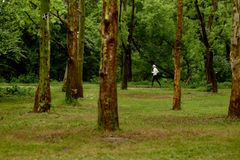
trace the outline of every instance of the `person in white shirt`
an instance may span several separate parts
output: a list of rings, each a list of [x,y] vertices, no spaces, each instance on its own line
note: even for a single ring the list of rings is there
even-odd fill
[[[155,80],[156,80],[160,87],[161,87],[161,85],[158,79],[158,74],[159,72],[156,66],[156,65],[153,64],[152,67],[153,68],[152,73],[153,74],[152,81],[152,88]]]

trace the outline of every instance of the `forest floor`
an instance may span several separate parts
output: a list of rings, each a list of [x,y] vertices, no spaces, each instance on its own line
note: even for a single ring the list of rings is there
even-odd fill
[[[240,154],[240,121],[227,119],[230,89],[220,89],[218,94],[214,94],[200,91],[196,89],[182,89],[182,108],[179,112],[171,110],[173,93],[172,89],[166,88],[134,88],[130,86],[128,90],[122,90],[118,89],[118,109],[120,126],[121,130],[113,133],[107,132],[101,132],[97,130],[97,112],[98,88],[98,84],[84,84],[84,97],[71,105],[65,103],[65,95],[61,90],[62,85],[58,82],[51,85],[52,97],[52,107],[50,113],[44,113],[40,114],[32,113],[34,101],[34,92],[36,84],[21,85],[21,88],[32,88],[33,95],[0,96],[0,159],[9,160],[100,160],[217,160],[239,160]],[[8,85],[0,84],[1,88]]]

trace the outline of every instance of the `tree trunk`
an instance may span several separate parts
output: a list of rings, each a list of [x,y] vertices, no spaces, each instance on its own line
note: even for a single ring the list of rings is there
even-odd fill
[[[212,11],[209,17],[208,18],[208,29],[211,31],[214,18],[215,12],[217,11],[218,7],[218,0],[212,0]]]
[[[216,93],[218,89],[217,84],[216,75],[213,66],[213,52],[211,48],[211,46],[209,42],[207,33],[205,24],[204,17],[203,17],[198,5],[198,0],[195,0],[195,6],[200,23],[201,33],[201,39],[203,43],[205,46],[205,53],[204,57],[205,69],[206,74],[207,84],[211,86],[211,91],[215,93]],[[213,21],[213,14],[211,14],[209,20],[212,21]],[[209,31],[210,31],[212,24],[212,22],[209,22]],[[214,0],[213,1],[215,5],[218,2],[214,2],[216,0]],[[216,7],[216,6],[212,8],[215,9]],[[211,11],[214,12],[215,12],[215,10]]]
[[[183,26],[183,0],[178,0],[177,15],[177,23],[176,40],[175,49],[175,53],[174,60],[175,58],[174,67],[174,88],[173,105],[173,110],[180,110],[181,108],[181,90],[180,79],[181,75],[180,66],[180,60],[181,42]]]
[[[63,80],[63,84],[62,91],[65,92],[66,92],[67,84],[67,78],[68,68],[68,64],[67,62],[65,69],[64,77]]]
[[[78,0],[80,1],[79,4],[79,13],[80,11],[79,20],[79,52],[78,56],[79,72],[79,82],[80,88],[79,93],[80,91],[80,97],[83,97],[83,69],[84,53],[84,37],[85,33],[84,35],[85,27],[85,0]]]
[[[67,37],[68,57],[68,67],[67,82],[66,95],[66,99],[70,101],[73,99],[77,99],[77,98],[81,97],[81,90],[80,81],[79,70],[78,57],[79,51],[78,46],[79,40],[78,42],[79,30],[79,11],[78,13],[79,5],[79,0],[68,0],[68,6],[67,25]]]
[[[40,23],[40,60],[39,79],[39,83],[35,96],[35,102],[33,111],[38,113],[43,112],[49,112],[50,110],[51,102],[50,83],[50,35],[49,22],[49,18],[50,0],[41,0],[41,9],[40,14],[41,18]]]
[[[122,78],[121,89],[123,89],[123,90],[128,88],[128,74],[129,68],[128,70],[129,65],[128,65],[129,63],[128,62],[129,58],[126,57],[129,56],[126,52],[125,49],[124,49],[122,57]],[[123,48],[125,48],[125,44],[123,42]]]
[[[230,59],[232,74],[232,86],[230,100],[228,115],[231,118],[240,118],[240,4],[239,0],[233,0],[232,2],[233,7],[232,24],[231,46],[231,50]]]
[[[215,93],[217,93],[218,88],[217,85],[216,74],[213,67],[213,53],[211,49],[212,48],[208,48],[211,46],[207,47],[206,48],[204,59],[205,63],[205,70],[207,79],[207,83],[210,87],[211,85],[211,91]]]
[[[123,60],[122,77],[122,89],[127,89],[127,85],[128,81],[132,81],[132,60],[131,56],[132,52],[133,34],[134,30],[135,14],[135,0],[132,0],[132,7],[131,18],[128,29],[128,39],[126,47],[123,41],[123,50],[124,48],[123,56]]]
[[[131,15],[131,19],[128,30],[129,35],[128,36],[127,50],[128,66],[128,81],[132,81],[132,52],[133,38],[133,34],[135,26],[135,0],[132,0],[132,6]]]
[[[119,129],[118,114],[117,94],[116,71],[116,54],[117,44],[118,22],[118,5],[116,0],[103,0],[103,10],[102,17],[101,32],[102,46],[101,50],[100,71],[100,89],[99,93],[98,112],[98,125],[99,129],[110,131],[114,131]]]

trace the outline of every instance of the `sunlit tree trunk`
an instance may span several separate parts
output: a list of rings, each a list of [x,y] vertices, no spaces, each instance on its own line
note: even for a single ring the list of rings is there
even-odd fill
[[[177,26],[176,37],[175,52],[174,61],[175,59],[174,66],[174,88],[173,105],[173,110],[180,110],[181,108],[181,92],[180,77],[181,73],[180,66],[180,58],[181,42],[183,26],[183,0],[178,0],[177,14]]]
[[[78,46],[79,40],[78,41],[79,31],[79,10],[78,12],[79,6],[79,0],[68,0],[68,6],[67,25],[67,38],[68,58],[68,65],[66,94],[66,99],[71,101],[72,99],[76,99],[82,96],[81,93],[80,79],[79,72],[78,56],[79,52]]]
[[[102,45],[100,57],[101,58],[100,63],[100,89],[99,93],[98,112],[98,125],[99,129],[110,131],[114,131],[119,129],[118,114],[117,94],[116,71],[116,53],[117,45],[118,23],[118,2],[115,0],[103,0],[103,11],[102,15],[101,34]]]
[[[33,111],[36,112],[46,112],[50,111],[51,100],[50,85],[50,38],[49,19],[50,0],[41,0],[40,19],[41,17],[40,24],[40,60],[39,79],[39,83],[35,96],[35,102]]]
[[[240,1],[238,0],[232,0],[233,5],[232,26],[231,45],[231,50],[230,59],[232,74],[232,87],[230,101],[229,107],[228,116],[232,118],[240,118]]]
[[[84,35],[85,29],[85,0],[79,0],[79,15],[80,13],[79,18],[79,52],[78,56],[79,72],[79,79],[80,83],[79,81],[80,88],[79,93],[80,91],[80,97],[83,97],[83,69],[84,53],[84,37],[85,33]]]

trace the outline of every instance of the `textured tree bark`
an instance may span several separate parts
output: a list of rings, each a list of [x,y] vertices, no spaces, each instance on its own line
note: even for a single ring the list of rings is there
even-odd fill
[[[80,79],[79,72],[78,56],[79,52],[78,46],[79,40],[78,41],[79,31],[79,11],[78,13],[79,5],[79,0],[68,0],[68,6],[67,25],[67,37],[68,57],[68,67],[67,78],[66,99],[70,101],[73,99],[76,99],[82,96],[81,93]]]
[[[177,23],[176,40],[175,49],[175,53],[174,60],[175,58],[174,67],[174,88],[173,105],[173,110],[180,110],[181,108],[181,93],[180,76],[181,78],[180,62],[181,42],[183,26],[183,0],[178,0],[177,15]]]
[[[79,20],[79,48],[78,46],[79,50],[78,58],[79,70],[79,80],[80,82],[79,81],[80,88],[79,93],[80,91],[80,97],[83,97],[83,69],[84,53],[84,37],[85,33],[84,35],[85,29],[85,0],[78,0],[80,1],[79,4],[79,13],[80,11]]]
[[[231,118],[240,118],[240,1],[238,0],[233,0],[232,3],[233,7],[232,24],[231,46],[231,50],[230,59],[232,74],[232,86],[230,100],[229,108],[228,112],[228,116]]]
[[[118,114],[117,94],[116,73],[116,53],[117,45],[118,23],[118,5],[116,0],[103,0],[103,11],[102,15],[101,34],[102,45],[100,57],[101,58],[100,63],[100,89],[99,93],[98,112],[98,128],[107,131],[114,131],[119,129]]]
[[[39,84],[35,94],[35,102],[34,106],[33,111],[37,113],[44,112],[49,112],[50,110],[51,102],[50,83],[50,74],[49,76],[50,70],[50,35],[49,22],[49,18],[50,0],[41,0],[41,9],[40,14],[41,18],[40,23],[40,59],[39,78]]]
[[[213,52],[209,43],[208,37],[207,34],[205,22],[201,12],[198,5],[198,0],[195,0],[195,6],[199,20],[200,24],[201,31],[202,41],[205,46],[205,52],[204,56],[205,70],[207,82],[207,84],[211,85],[211,91],[215,93],[218,91],[216,76],[216,74],[213,67]],[[215,14],[211,14],[209,18],[210,21],[213,21],[213,15]],[[212,23],[213,22],[209,22],[209,30],[211,29]],[[217,1],[215,0],[213,0],[213,5],[216,5]],[[216,6],[214,6],[213,9],[215,9],[218,7]],[[214,10],[212,13],[216,11],[217,10]]]

